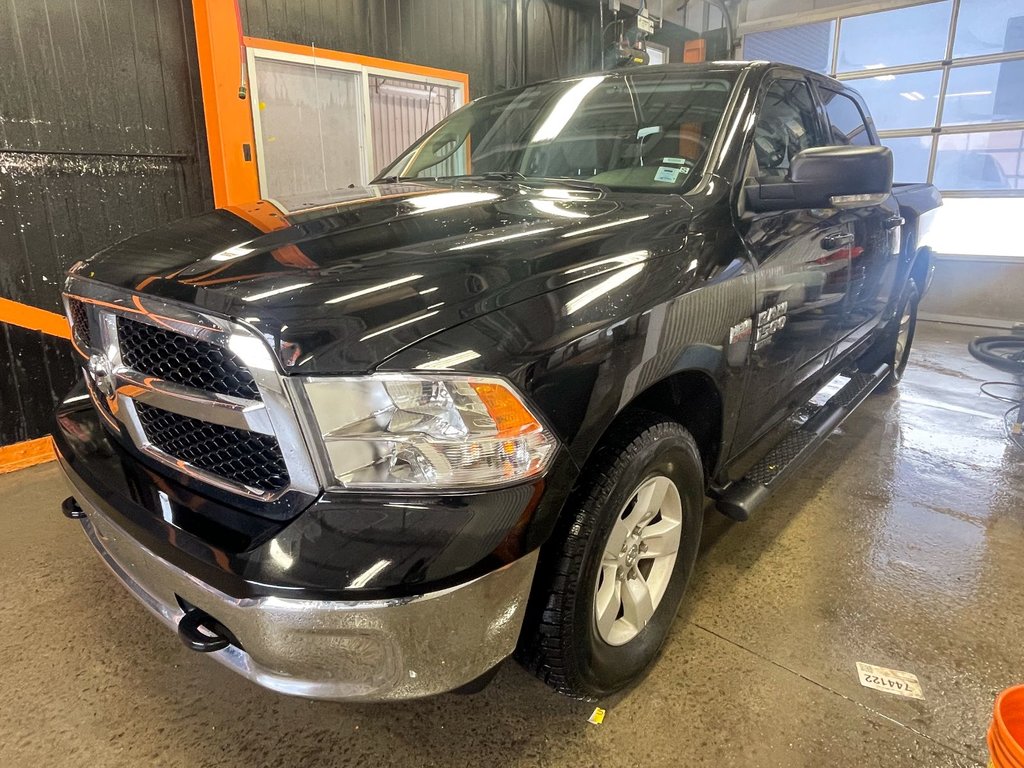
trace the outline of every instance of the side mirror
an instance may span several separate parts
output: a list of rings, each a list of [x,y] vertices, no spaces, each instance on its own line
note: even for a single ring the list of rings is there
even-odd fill
[[[818,208],[843,208],[879,205],[892,191],[893,163],[891,149],[880,146],[829,146],[805,149],[793,157],[787,178],[783,180],[757,180],[746,187],[746,200],[749,208],[757,212]]]

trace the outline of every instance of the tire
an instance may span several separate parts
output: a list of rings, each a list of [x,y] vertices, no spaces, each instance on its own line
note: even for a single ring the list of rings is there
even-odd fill
[[[629,414],[600,445],[566,507],[563,526],[556,531],[543,556],[517,656],[524,665],[561,694],[592,700],[614,693],[637,681],[654,662],[676,615],[696,560],[703,519],[704,471],[697,445],[683,426],[647,411]],[[654,611],[644,623],[641,609],[643,588],[636,579],[643,577]],[[670,549],[677,529],[679,536],[674,561],[648,553]],[[655,496],[665,494],[656,514],[643,523],[644,509],[653,509]],[[600,596],[605,607],[599,628],[596,598]],[[624,547],[616,546],[623,532],[627,532]],[[647,533],[632,539],[639,526]],[[616,588],[622,606],[614,606]],[[637,497],[642,488],[644,502]]]
[[[891,369],[888,375],[875,390],[876,393],[889,392],[901,382],[908,363],[916,331],[920,293],[914,280],[910,279],[907,283],[896,314],[876,346],[863,357],[859,365],[860,370],[867,372],[874,371],[882,363],[890,363]]]

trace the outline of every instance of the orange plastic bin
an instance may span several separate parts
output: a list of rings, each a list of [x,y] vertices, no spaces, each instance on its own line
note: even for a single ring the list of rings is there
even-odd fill
[[[994,768],[1024,768],[1024,685],[1019,685],[1005,690],[996,699],[992,724],[989,730],[987,739],[990,755],[990,765]]]

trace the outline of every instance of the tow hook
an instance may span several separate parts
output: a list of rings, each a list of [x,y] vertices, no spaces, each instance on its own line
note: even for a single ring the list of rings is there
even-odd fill
[[[205,612],[197,608],[189,608],[178,623],[177,634],[188,649],[203,653],[209,653],[222,650],[230,645],[240,646],[233,634],[217,620]]]
[[[62,502],[61,506],[62,512],[66,518],[75,520],[85,518],[86,514],[74,497],[69,496]]]

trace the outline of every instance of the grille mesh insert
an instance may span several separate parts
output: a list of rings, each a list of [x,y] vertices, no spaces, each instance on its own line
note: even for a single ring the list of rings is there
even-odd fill
[[[148,439],[153,446],[176,458],[226,479],[264,491],[273,492],[286,488],[290,482],[286,466],[277,440],[270,436],[201,421],[136,402],[135,407]]]
[[[69,312],[73,329],[81,343],[86,346],[91,346],[91,333],[89,324],[88,313],[84,303],[77,299],[68,299]]]
[[[201,390],[252,400],[260,400],[260,394],[251,373],[233,353],[219,346],[161,328],[118,316],[117,325],[122,360],[125,365],[141,373]]]

